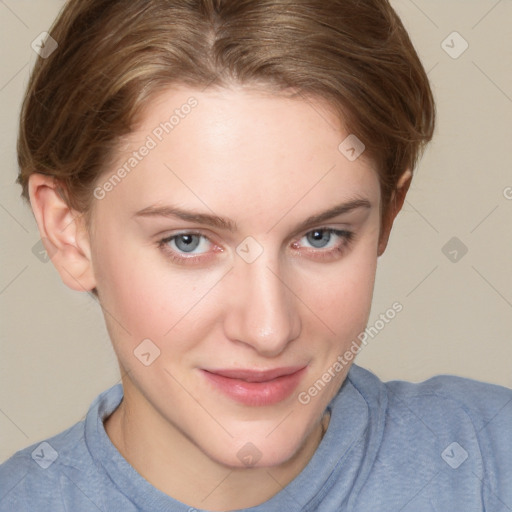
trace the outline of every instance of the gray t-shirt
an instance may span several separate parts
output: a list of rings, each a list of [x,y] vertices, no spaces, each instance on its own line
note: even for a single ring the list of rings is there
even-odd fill
[[[301,473],[280,492],[263,504],[245,510],[257,512],[310,511],[333,512],[349,511],[360,512],[512,512],[512,390],[457,377],[439,376],[419,384],[394,381],[385,384],[367,370],[353,366],[345,383],[329,405],[331,417],[327,432],[310,461]],[[104,429],[103,420],[115,410],[123,396],[122,386],[118,384],[98,396],[91,406],[85,420],[54,437],[19,451],[0,466],[0,512],[67,512],[100,511],[191,512],[197,510],[159,491],[134,470],[112,444]]]

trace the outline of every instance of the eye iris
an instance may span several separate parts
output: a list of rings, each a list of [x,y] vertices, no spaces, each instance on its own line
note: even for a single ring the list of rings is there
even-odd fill
[[[317,248],[325,247],[329,243],[331,235],[330,231],[324,230],[315,230],[307,235],[308,242],[313,246]]]
[[[178,235],[175,239],[175,243],[177,247],[180,251],[187,252],[191,252],[197,248],[199,244],[200,240],[198,235],[190,234],[184,234],[182,235]]]

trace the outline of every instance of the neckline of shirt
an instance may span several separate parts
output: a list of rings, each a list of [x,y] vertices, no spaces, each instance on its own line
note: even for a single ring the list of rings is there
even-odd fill
[[[378,384],[383,385],[376,377],[367,371],[353,365],[340,390],[329,403],[330,419],[327,430],[317,449],[304,469],[282,490],[264,503],[257,506],[245,509],[249,512],[263,512],[280,509],[286,502],[289,506],[290,496],[299,496],[301,501],[296,504],[302,510],[313,510],[318,497],[326,494],[330,486],[337,479],[346,459],[351,458],[350,465],[354,471],[346,471],[344,477],[346,485],[337,489],[341,499],[347,500],[356,480],[360,474],[360,467],[376,455],[377,447],[370,453],[362,449],[357,452],[353,449],[357,444],[368,446],[369,441],[363,439],[370,434],[378,437],[383,427],[382,417],[370,430],[370,423],[376,419],[369,416],[381,407]],[[139,508],[141,512],[163,510],[181,512],[188,512],[191,507],[169,496],[153,486],[131,466],[112,443],[105,430],[103,422],[119,405],[123,397],[123,389],[121,384],[117,384],[100,394],[90,407],[85,420],[85,442],[91,456],[98,466],[104,470],[115,487]]]

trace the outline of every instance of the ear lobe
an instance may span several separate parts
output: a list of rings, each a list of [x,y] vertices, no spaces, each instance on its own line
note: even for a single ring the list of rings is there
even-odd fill
[[[378,256],[381,256],[384,252],[387,246],[394,221],[396,217],[403,205],[412,180],[412,172],[408,169],[402,174],[397,183],[397,186],[392,195],[386,217],[383,221],[380,238],[378,246]]]
[[[42,241],[50,258],[65,284],[73,290],[82,291],[91,291],[96,285],[92,264],[89,238],[83,216],[69,207],[65,199],[59,192],[58,182],[55,178],[38,173],[33,173],[29,179],[29,191],[30,201]]]

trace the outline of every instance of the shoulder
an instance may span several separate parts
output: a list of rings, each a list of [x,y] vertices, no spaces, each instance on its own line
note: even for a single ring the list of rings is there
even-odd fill
[[[62,478],[67,474],[71,475],[87,455],[84,439],[84,422],[80,421],[68,429],[46,440],[35,443],[17,452],[0,465],[0,512],[16,510],[33,510],[35,504],[44,503],[56,511],[62,510],[61,492]]]
[[[98,429],[97,425],[101,418],[118,404],[122,396],[122,389],[119,384],[103,392],[92,403],[85,419],[62,432],[45,440],[33,444],[17,452],[0,466],[0,512],[43,510],[55,512],[68,511],[67,503],[73,503],[73,510],[87,510],[91,508],[91,497],[95,498],[108,483],[91,454],[90,443],[94,441]]]
[[[402,481],[409,479],[435,482],[438,493],[436,500],[440,501],[444,491],[447,499],[461,489],[466,500],[473,493],[474,502],[481,500],[492,510],[501,510],[499,503],[512,504],[512,390],[504,387],[455,376],[440,375],[419,383],[399,381],[383,382],[366,370],[357,367],[353,380],[367,392],[371,386],[379,390],[379,402],[383,418],[382,439],[377,467],[383,466],[379,475],[383,478],[396,473]]]
[[[512,419],[512,389],[507,388],[466,378],[446,375],[440,375],[419,383],[413,383],[401,381],[393,381],[384,383],[388,392],[390,403],[396,407],[398,403],[407,404],[413,407],[421,407],[426,414],[434,421],[437,414],[445,425],[450,420],[450,416],[461,415],[473,424],[477,432],[485,428],[499,432],[506,425],[510,426]]]
[[[395,409],[408,408],[412,413],[416,412],[421,416],[428,416],[432,422],[438,416],[446,426],[453,414],[460,414],[473,424],[477,430],[487,427],[499,429],[505,425],[509,425],[512,418],[512,389],[471,379],[447,375],[439,375],[422,382],[416,383],[396,380],[396,381],[383,382],[371,372],[353,364],[349,374],[349,379],[363,395],[380,396],[381,403],[384,395],[387,402],[387,410],[392,414]]]

